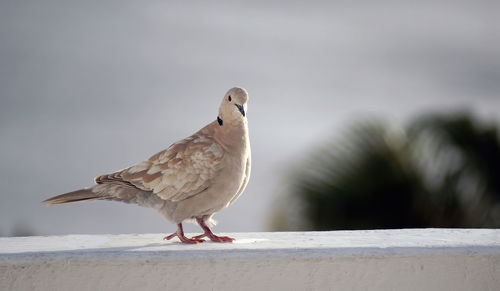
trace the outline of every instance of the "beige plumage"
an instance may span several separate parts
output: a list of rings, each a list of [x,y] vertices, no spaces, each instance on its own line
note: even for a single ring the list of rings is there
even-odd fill
[[[211,219],[213,214],[227,207],[239,197],[247,185],[250,174],[251,155],[246,114],[248,95],[245,89],[236,87],[229,90],[222,101],[217,119],[189,137],[177,142],[146,160],[130,167],[113,173],[95,177],[96,186],[56,196],[42,202],[48,205],[52,205],[79,201],[100,199],[126,202],[156,209],[168,220],[177,224],[177,231],[163,239],[170,239],[176,236],[184,243],[195,243],[202,242],[202,236],[217,242],[232,242],[234,238],[217,236],[212,233],[209,227],[213,222]],[[201,235],[189,239],[183,234],[182,221],[195,219],[205,232]]]

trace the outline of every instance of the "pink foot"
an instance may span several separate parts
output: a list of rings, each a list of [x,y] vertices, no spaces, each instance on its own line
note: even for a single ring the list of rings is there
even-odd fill
[[[202,218],[196,218],[196,219],[198,223],[204,231],[204,234],[198,235],[199,236],[194,236],[193,239],[200,239],[204,237],[208,237],[211,241],[216,242],[232,242],[236,239],[230,237],[224,236],[218,236],[214,234],[213,233]]]
[[[212,233],[210,234],[205,233],[197,236],[195,236],[191,239],[200,239],[204,237],[208,237],[211,241],[216,242],[232,242],[236,239],[226,236],[218,236]]]
[[[177,232],[172,234],[163,238],[163,240],[169,240],[176,236],[179,237],[179,238],[182,243],[193,244],[197,244],[205,241],[203,239],[191,238],[191,239],[184,236],[178,236]]]
[[[204,240],[199,238],[187,238],[184,234],[183,230],[182,225],[180,222],[178,225],[177,231],[163,238],[163,240],[169,240],[175,237],[178,237],[182,243],[193,244],[197,244],[203,242],[204,242]]]

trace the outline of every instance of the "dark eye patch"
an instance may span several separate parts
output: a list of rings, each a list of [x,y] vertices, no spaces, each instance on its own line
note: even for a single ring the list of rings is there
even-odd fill
[[[231,102],[232,100],[231,96],[229,95],[228,97],[228,101]]]

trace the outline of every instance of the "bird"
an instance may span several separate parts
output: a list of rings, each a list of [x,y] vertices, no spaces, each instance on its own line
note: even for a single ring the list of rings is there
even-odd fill
[[[174,143],[166,149],[155,154],[148,159],[124,169],[111,173],[97,176],[93,186],[52,197],[41,202],[49,206],[79,201],[100,200],[121,201],[155,209],[168,221],[175,223],[177,227],[175,232],[162,239],[167,240],[177,237],[182,243],[193,244],[204,242],[204,237],[214,242],[234,242],[234,238],[226,236],[217,236],[210,230],[215,224],[213,215],[231,205],[243,192],[249,181],[251,169],[251,151],[248,131],[247,110],[248,94],[245,88],[235,87],[227,91],[220,105],[217,118],[192,135]],[[203,230],[202,234],[189,238],[185,236],[182,225],[184,221],[198,223]]]

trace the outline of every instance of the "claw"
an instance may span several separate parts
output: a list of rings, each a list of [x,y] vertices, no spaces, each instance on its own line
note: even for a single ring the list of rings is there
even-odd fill
[[[216,242],[232,242],[236,239],[226,236],[218,236],[212,233],[210,234],[205,233],[203,234],[192,237],[192,239],[200,239],[204,237],[208,237],[211,241]]]
[[[164,237],[163,240],[169,240],[175,237],[178,237],[182,243],[193,244],[197,244],[203,242],[204,242],[204,240],[200,238],[192,237],[194,238],[189,238],[184,235],[183,228],[181,223],[179,223],[176,232]]]
[[[208,237],[212,242],[232,242],[236,239],[226,236],[219,236],[215,235],[205,223],[203,219],[199,218],[195,218],[204,231],[204,233],[200,235],[194,236],[192,239],[198,240],[204,237]]]

